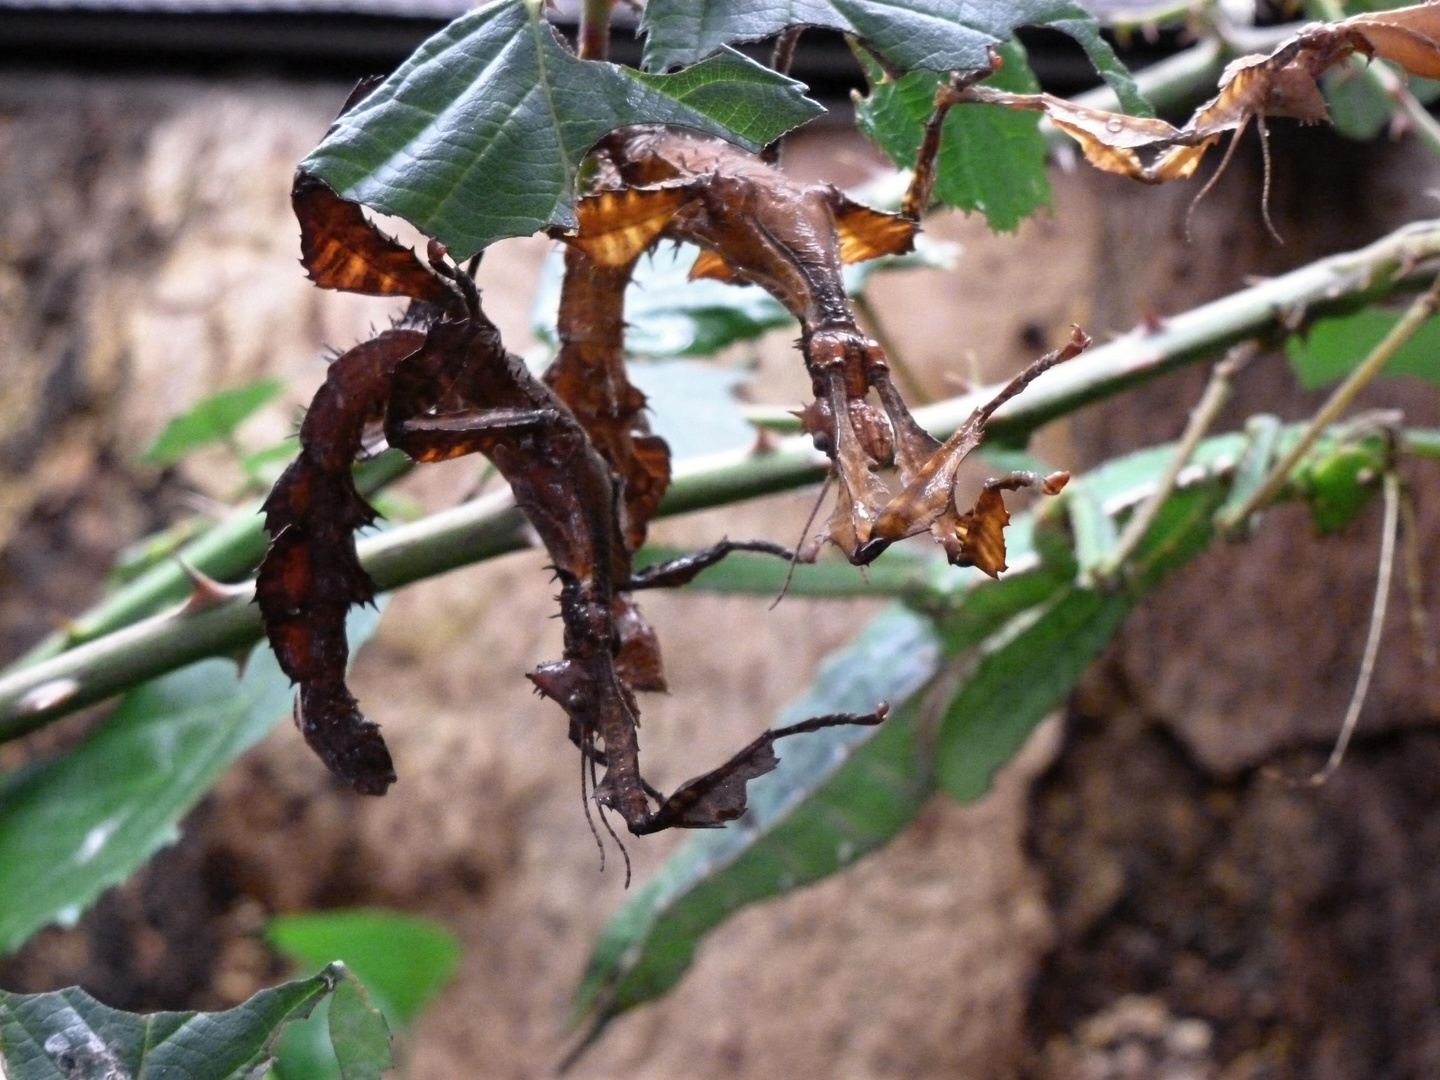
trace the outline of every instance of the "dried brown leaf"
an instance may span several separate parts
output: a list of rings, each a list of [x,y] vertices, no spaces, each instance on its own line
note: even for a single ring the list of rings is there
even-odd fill
[[[1431,79],[1440,78],[1440,3],[1428,3],[1412,7],[1361,14],[1348,19],[1344,24],[1360,32],[1366,40],[1373,55],[1397,64],[1413,75]]]

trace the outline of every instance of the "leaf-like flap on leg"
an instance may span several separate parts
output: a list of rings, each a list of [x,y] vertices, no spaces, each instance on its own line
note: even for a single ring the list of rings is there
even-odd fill
[[[732,266],[718,253],[707,250],[702,250],[689,271],[688,280],[692,281],[707,278],[728,282],[736,279],[736,273]]]
[[[658,236],[681,206],[693,197],[693,185],[687,183],[646,188],[635,187],[602,191],[581,200],[577,206],[578,229],[575,235],[562,235],[564,241],[582,250],[603,267],[621,267],[633,262]]]
[[[646,692],[665,692],[668,688],[658,638],[654,630],[643,617],[632,599],[620,595],[613,600],[612,607],[616,636],[620,644],[614,660],[615,672],[632,690]]]
[[[993,579],[1007,569],[1004,530],[1011,520],[1000,492],[987,487],[982,490],[974,507],[958,517],[953,534],[958,541],[958,558],[952,556],[951,561],[959,565],[974,565]]]
[[[1414,75],[1432,79],[1440,78],[1440,5],[1429,3],[1405,8],[1361,14],[1348,19],[1344,25],[1355,28],[1363,35],[1375,56],[1396,63]]]
[[[657,810],[644,832],[653,832],[668,828],[718,828],[742,815],[747,807],[746,785],[751,781],[772,771],[780,764],[772,745],[780,738],[836,726],[854,724],[873,726],[882,722],[889,712],[889,705],[883,702],[870,714],[832,714],[816,717],[788,726],[767,731],[746,746],[723,765],[682,785]]]
[[[292,204],[301,228],[301,261],[312,281],[324,288],[381,296],[406,296],[444,308],[453,306],[459,299],[451,288],[431,272],[409,248],[384,235],[364,214],[359,205],[341,198],[323,181],[303,171],[298,171],[292,189]]]
[[[888,255],[903,255],[913,250],[916,223],[899,215],[882,212],[854,201],[836,191],[833,203],[841,260],[848,264]]]

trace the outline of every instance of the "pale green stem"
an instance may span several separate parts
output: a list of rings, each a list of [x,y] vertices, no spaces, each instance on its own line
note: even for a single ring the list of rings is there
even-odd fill
[[[1139,545],[1172,492],[1180,473],[1231,396],[1234,375],[1258,352],[1258,343],[1252,340],[1236,346],[1216,366],[1199,401],[1193,410],[1181,439],[1158,480],[1154,491],[1131,515],[1112,552],[1095,570],[1096,578],[1106,582],[1113,581],[1122,570],[1126,561]]]

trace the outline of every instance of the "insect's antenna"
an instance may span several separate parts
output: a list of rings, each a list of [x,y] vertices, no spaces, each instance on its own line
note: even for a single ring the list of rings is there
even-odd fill
[[[1248,122],[1247,117],[1235,131],[1225,153],[1215,171],[1192,200],[1186,214],[1184,228],[1186,243],[1193,242],[1192,228],[1193,216],[1198,205],[1211,191],[1230,164]],[[1266,159],[1267,175],[1266,189],[1268,192],[1268,155]]]
[[[580,761],[580,770],[582,807],[587,823],[599,850],[600,860],[600,873],[604,871],[606,860],[605,848],[597,830],[590,809],[590,802],[587,789],[587,766],[589,770],[589,786],[594,787],[593,737],[587,735],[582,742]],[[602,810],[601,816],[604,821]]]
[[[1378,574],[1370,624],[1358,678],[1338,739],[1326,764],[1306,781],[1309,786],[1318,786],[1324,783],[1341,763],[1358,722],[1374,671],[1383,629],[1393,570],[1399,513],[1399,475],[1392,470],[1386,473],[1384,479],[1384,518]]]
[[[1375,667],[1383,631],[1394,566],[1400,511],[1400,483],[1398,474],[1392,470],[1384,473],[1384,508],[1379,565],[1370,621],[1359,673],[1339,735],[1327,761],[1320,769],[1303,779],[1287,777],[1274,770],[1267,770],[1267,774],[1293,787],[1303,786],[1316,787],[1323,785],[1342,763],[1364,706]]]
[[[1257,129],[1260,139],[1263,169],[1261,210],[1264,223],[1272,238],[1279,244],[1283,245],[1284,241],[1272,221],[1269,204],[1270,200],[1272,172],[1272,161],[1268,138],[1268,133],[1263,112],[1256,115]]]
[[[803,528],[799,541],[793,550],[780,591],[768,610],[774,610],[785,596],[791,584],[794,572],[811,529],[833,481],[833,472],[826,476],[821,489]]]

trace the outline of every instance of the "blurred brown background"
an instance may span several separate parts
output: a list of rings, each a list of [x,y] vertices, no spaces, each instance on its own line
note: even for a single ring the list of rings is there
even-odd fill
[[[965,808],[937,798],[891,846],[832,881],[747,910],[712,934],[676,992],[621,1019],[574,1071],[574,1077],[857,1077],[1415,1078],[1440,1074],[1440,683],[1416,661],[1398,585],[1376,683],[1348,763],[1325,789],[1294,791],[1263,777],[1262,765],[1298,774],[1327,753],[1354,681],[1374,581],[1378,511],[1338,538],[1317,540],[1302,510],[1280,509],[1248,545],[1219,547],[1177,575],[1135,614],[1065,714],[1046,723],[984,801]],[[323,374],[323,347],[350,345],[391,314],[389,303],[317,291],[303,277],[288,199],[290,171],[323,131],[349,88],[338,81],[0,69],[0,661],[95,599],[114,553],[237,481],[218,452],[163,473],[135,459],[167,418],[216,388],[275,372],[291,382],[287,397],[240,432],[255,447],[284,434]],[[27,992],[81,982],[109,1004],[138,1009],[229,1006],[283,972],[255,935],[267,914],[330,905],[395,905],[443,919],[464,941],[463,971],[413,1035],[408,1075],[422,1079],[549,1076],[561,1051],[560,1025],[593,936],[622,898],[620,875],[598,872],[559,711],[533,697],[522,673],[559,650],[542,556],[528,553],[449,575],[397,595],[353,679],[368,712],[383,721],[402,779],[385,800],[363,800],[335,787],[288,723],[235,767],[185,824],[181,841],[68,930],[50,929],[0,966],[0,986]],[[953,392],[948,373],[1007,375],[1074,321],[1102,340],[1151,312],[1170,313],[1431,213],[1438,166],[1410,143],[1362,146],[1290,127],[1277,133],[1274,204],[1284,247],[1263,236],[1258,155],[1250,146],[1196,216],[1193,245],[1181,237],[1193,184],[1150,190],[1091,173],[1055,174],[1055,211],[997,238],[977,219],[941,215],[927,229],[965,245],[957,271],[896,274],[873,287],[881,318],[936,397]],[[683,594],[646,599],[665,645],[674,693],[646,702],[645,753],[662,788],[711,765],[761,728],[870,608],[865,602],[766,601]],[[1085,412],[1042,437],[1045,454],[1072,468],[1177,435],[1206,375],[1197,368]],[[546,244],[508,240],[485,259],[486,306],[517,352],[529,344],[530,293]],[[663,523],[661,542],[798,534],[811,498],[801,493]],[[852,185],[881,167],[874,150],[833,129],[793,140],[786,164],[799,174]],[[1274,355],[1245,372],[1226,424],[1260,410],[1298,418],[1315,406]],[[806,384],[783,331],[764,341],[749,392],[755,400],[798,403]],[[477,462],[422,469],[402,489],[428,509],[451,504],[474,485]],[[1440,491],[1434,466],[1409,468],[1421,510],[1427,571],[1440,533]],[[1395,379],[1368,397],[1434,424],[1435,389]],[[676,842],[665,834],[631,845],[642,881]]]

